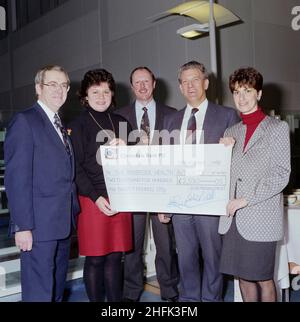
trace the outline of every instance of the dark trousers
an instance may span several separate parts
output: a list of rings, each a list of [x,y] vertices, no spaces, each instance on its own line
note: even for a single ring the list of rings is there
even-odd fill
[[[177,287],[179,276],[178,278],[177,259],[176,250],[174,246],[174,235],[172,225],[160,223],[156,214],[150,215],[152,223],[153,236],[156,248],[155,266],[156,268],[157,279],[160,286],[161,296],[164,298],[170,298],[178,295]],[[144,268],[143,255],[145,232],[147,217],[146,213],[134,213],[133,218],[134,250],[125,254],[123,297],[134,300],[138,300],[143,292],[144,286]]]
[[[177,246],[180,277],[179,290],[179,301],[190,302],[208,301],[213,302],[222,300],[223,275],[219,272],[221,249],[221,237],[218,233],[218,229],[219,217],[213,216],[191,215],[174,215],[172,218]]]
[[[70,247],[70,238],[62,240],[40,242],[34,242],[32,250],[29,252],[21,252],[20,258],[21,262],[21,277],[22,297],[22,301],[27,302],[49,302],[53,301],[58,302],[62,301],[67,273]]]

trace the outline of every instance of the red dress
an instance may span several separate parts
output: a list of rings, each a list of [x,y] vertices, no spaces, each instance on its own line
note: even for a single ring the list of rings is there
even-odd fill
[[[94,202],[89,198],[83,196],[79,196],[79,200],[81,208],[81,212],[78,216],[78,232],[79,254],[85,256],[102,256],[114,252],[125,252],[132,249],[132,218],[131,213],[119,213],[113,216],[107,216],[101,212]]]

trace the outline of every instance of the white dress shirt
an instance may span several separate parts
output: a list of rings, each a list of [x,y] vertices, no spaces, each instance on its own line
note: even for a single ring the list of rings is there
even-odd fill
[[[206,98],[200,105],[196,107],[199,110],[195,114],[197,131],[196,129],[196,141],[199,145],[199,143],[204,143],[204,135],[202,135],[203,130],[203,126],[204,120],[208,105],[208,101]],[[186,139],[188,123],[193,108],[191,105],[187,104],[187,106],[184,115],[181,128],[180,143],[183,144],[185,143]]]
[[[51,123],[61,139],[63,143],[64,143],[61,131],[58,129],[54,123],[54,117],[55,113],[50,109],[42,102],[39,99],[37,102],[41,107],[44,111],[48,117]]]

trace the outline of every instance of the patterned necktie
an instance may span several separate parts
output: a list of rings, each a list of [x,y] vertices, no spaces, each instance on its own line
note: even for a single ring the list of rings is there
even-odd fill
[[[60,131],[62,135],[64,145],[66,150],[69,155],[71,155],[71,153],[69,143],[67,137],[67,132],[63,125],[62,124],[60,119],[57,113],[55,113],[54,118],[54,124]]]
[[[143,130],[146,134],[147,144],[149,144],[150,140],[150,126],[148,114],[147,109],[146,107],[143,107],[143,111],[144,111],[141,121],[141,127],[140,125],[141,130]]]
[[[191,112],[191,114],[188,122],[186,138],[186,143],[191,144],[196,144],[197,142],[196,135],[196,131],[197,127],[195,113],[199,112],[197,108],[193,108]]]

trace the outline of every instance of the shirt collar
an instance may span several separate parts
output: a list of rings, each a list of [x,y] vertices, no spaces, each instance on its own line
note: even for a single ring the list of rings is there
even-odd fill
[[[143,107],[147,107],[148,110],[153,110],[155,107],[155,102],[153,98],[152,100],[145,105],[140,102],[141,101],[136,100],[136,109],[143,109]]]
[[[189,104],[187,104],[187,109],[191,110],[189,111],[191,112],[193,108],[196,108],[200,111],[206,108],[207,108],[208,104],[208,100],[206,98],[199,106],[195,107],[193,107]]]
[[[54,115],[57,113],[55,113],[42,102],[43,101],[38,100],[37,102],[41,107],[47,115],[51,122],[53,123],[54,121]]]

